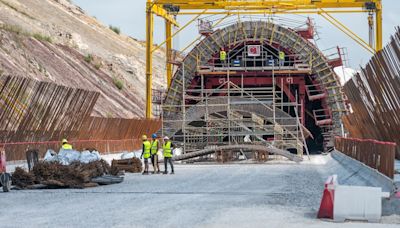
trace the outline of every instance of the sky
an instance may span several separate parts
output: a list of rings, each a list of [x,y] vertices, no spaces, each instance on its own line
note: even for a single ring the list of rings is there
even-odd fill
[[[72,0],[75,4],[79,6],[89,15],[94,16],[104,24],[120,27],[122,33],[141,40],[145,40],[145,6],[146,0]],[[296,20],[296,22],[289,22],[294,26],[305,21],[307,16],[313,18],[317,28],[318,36],[317,44],[320,49],[323,50],[338,46],[347,48],[348,56],[348,66],[354,69],[358,69],[363,66],[369,61],[371,54],[320,16],[314,14],[310,15],[278,16],[284,22],[292,21]],[[395,27],[400,25],[400,18],[398,15],[400,12],[400,4],[399,0],[383,0],[383,37],[384,45],[389,42],[391,34],[395,33]],[[353,31],[368,41],[368,35],[367,14],[335,14],[335,18],[342,22]],[[174,48],[179,49],[183,48],[197,37],[197,22],[193,24],[181,32],[174,41]],[[155,43],[160,43],[164,41],[164,21],[156,17],[155,22]],[[192,18],[187,16],[180,16],[177,21],[182,25]],[[214,20],[217,18],[209,18]]]

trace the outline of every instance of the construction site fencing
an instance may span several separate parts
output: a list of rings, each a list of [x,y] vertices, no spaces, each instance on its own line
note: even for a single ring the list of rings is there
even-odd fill
[[[67,132],[61,132],[61,135],[67,135],[66,137],[76,150],[95,149],[101,153],[115,153],[125,151],[133,151],[141,148],[141,136],[144,134],[149,135],[157,131],[161,126],[161,120],[143,119],[128,119],[112,118],[90,117],[83,122],[82,127],[75,134],[68,137]],[[57,152],[61,146],[60,141],[63,137],[54,139],[37,141],[27,141],[5,142],[0,143],[0,146],[4,147],[8,160],[18,160],[25,159],[25,152],[28,150],[34,149],[38,150],[41,158],[49,148]],[[47,139],[52,138],[52,131],[40,134]]]
[[[369,139],[361,139],[351,138],[335,137],[335,148],[339,151],[354,159],[355,159],[374,169],[376,169],[381,173],[385,175],[390,178],[394,178],[395,164],[395,159],[396,143],[389,142],[385,142]]]
[[[75,143],[74,147],[79,150],[92,147],[102,153],[108,153],[134,150],[140,148],[140,138],[142,134],[151,134],[161,128],[161,120],[155,119],[129,119],[94,117],[90,116],[94,106],[100,94],[96,92],[62,86],[49,82],[43,82],[27,78],[8,76],[0,76],[0,146],[4,147],[8,160],[16,160],[25,159],[25,152],[30,149],[37,149],[42,157],[48,148],[58,151],[61,139],[66,138]]]
[[[353,112],[343,117],[344,126],[349,133],[350,137],[359,138],[369,138],[384,141],[391,141],[397,143],[396,157],[400,160],[400,116],[398,115],[400,108],[400,78],[399,74],[400,70],[400,32],[398,27],[396,34],[392,36],[389,44],[381,51],[374,55],[365,68],[359,73],[353,76],[352,80],[348,81],[344,87],[344,91],[347,96],[352,108]]]

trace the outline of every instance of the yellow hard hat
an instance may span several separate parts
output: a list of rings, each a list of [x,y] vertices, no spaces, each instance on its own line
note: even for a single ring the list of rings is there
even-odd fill
[[[63,143],[68,143],[68,140],[67,139],[63,139],[62,142]]]
[[[142,135],[142,140],[147,140],[147,136],[146,135]]]

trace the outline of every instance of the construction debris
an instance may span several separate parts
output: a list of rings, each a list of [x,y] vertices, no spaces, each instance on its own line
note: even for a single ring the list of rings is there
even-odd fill
[[[140,159],[134,157],[134,158],[125,159],[117,160],[113,160],[112,163],[111,169],[113,173],[122,171],[134,173],[138,173],[142,172],[142,163]]]
[[[74,162],[69,165],[63,165],[58,162],[39,162],[30,173],[21,168],[17,168],[12,177],[13,183],[16,186],[20,189],[32,188],[33,185],[44,185],[48,188],[81,188],[98,186],[96,185],[98,184],[92,181],[93,178],[100,177],[111,173],[111,168],[105,160],[96,161],[86,164],[79,162]]]
[[[32,173],[26,171],[22,168],[21,167],[17,167],[15,170],[15,171],[12,176],[12,184],[17,186],[21,188],[26,188],[27,186],[34,185],[35,183],[35,175]]]

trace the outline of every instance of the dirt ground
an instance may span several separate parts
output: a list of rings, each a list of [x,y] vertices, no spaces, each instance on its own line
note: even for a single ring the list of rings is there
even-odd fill
[[[363,185],[363,181],[344,169],[333,158],[320,156],[302,164],[296,164],[288,162],[280,162],[273,164],[176,165],[175,175],[156,175],[144,176],[140,174],[127,174],[124,182],[120,184],[87,189],[41,190],[13,191],[9,193],[0,193],[0,224],[4,227],[281,227],[398,227],[400,223],[400,217],[396,216],[383,217],[381,224],[371,224],[360,222],[335,223],[316,219],[316,215],[319,205],[325,178],[332,173],[338,173],[347,183]]]

